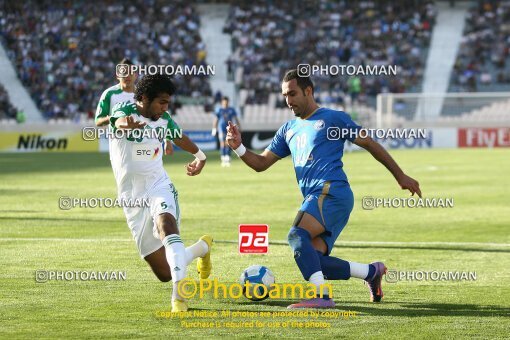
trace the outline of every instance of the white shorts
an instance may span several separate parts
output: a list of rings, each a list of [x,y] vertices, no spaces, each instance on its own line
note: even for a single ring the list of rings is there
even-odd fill
[[[173,184],[165,184],[152,189],[143,197],[149,199],[149,206],[139,207],[125,207],[124,210],[126,216],[127,222],[137,246],[140,256],[143,258],[154,252],[163,246],[159,236],[159,232],[156,225],[156,220],[159,215],[165,213],[169,213],[176,219],[178,229],[180,226],[180,214],[178,202],[178,194]]]

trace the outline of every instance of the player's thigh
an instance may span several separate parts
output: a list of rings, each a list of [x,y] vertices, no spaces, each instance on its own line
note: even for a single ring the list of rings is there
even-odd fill
[[[333,187],[325,198],[322,207],[322,214],[326,231],[318,237],[323,239],[327,247],[325,254],[329,254],[340,234],[347,224],[354,204],[354,200],[352,192],[349,186],[338,186],[335,188]]]
[[[171,271],[166,258],[165,249],[162,245],[158,250],[144,257],[145,261],[148,263],[152,270],[159,280],[163,282],[167,282],[171,280]]]
[[[312,240],[312,247],[323,254],[327,254],[328,252],[328,246],[325,240],[319,235],[313,239]]]
[[[324,226],[314,217],[310,214],[303,211],[299,211],[296,217],[294,225],[295,225],[306,230],[310,233],[312,240],[312,246],[317,250],[324,254],[327,252],[328,247],[326,243],[320,236],[325,230]]]
[[[180,221],[180,210],[178,200],[178,193],[173,184],[165,184],[154,189],[149,192],[150,204],[150,214],[152,215],[154,223],[154,229],[153,231],[154,235],[161,238],[165,234],[179,233]]]
[[[307,230],[310,234],[312,239],[323,233],[325,230],[324,226],[310,213],[304,210],[300,210],[295,218],[294,225],[303,229]]]
[[[321,192],[306,196],[300,209],[303,213],[303,216],[297,225],[309,231],[312,238],[312,243],[315,248],[324,253],[330,253],[334,243],[345,226],[346,225],[353,207],[353,196],[350,187],[345,182],[327,182]]]
[[[152,217],[148,208],[142,207],[134,207],[132,208],[124,208],[128,226],[131,232],[139,253],[142,258],[144,258],[159,249],[162,245],[161,240],[153,235],[154,222]]]

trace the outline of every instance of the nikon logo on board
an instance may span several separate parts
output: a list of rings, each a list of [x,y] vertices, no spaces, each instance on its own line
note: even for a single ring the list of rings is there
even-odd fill
[[[49,137],[44,139],[41,134],[32,134],[30,135],[20,135],[18,140],[17,149],[34,149],[63,150],[67,149],[68,143],[68,138],[58,138],[60,139]]]

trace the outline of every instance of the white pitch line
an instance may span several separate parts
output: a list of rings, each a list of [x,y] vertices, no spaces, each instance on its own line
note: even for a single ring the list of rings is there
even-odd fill
[[[386,242],[370,241],[366,242],[362,241],[348,241],[344,242],[340,242],[340,244],[350,244],[355,245],[353,244],[374,245],[388,245],[403,246],[407,245],[418,246],[432,246],[436,245],[437,246],[477,246],[500,247],[510,247],[510,244],[506,243],[492,243],[470,242],[437,242],[433,241],[429,242]]]
[[[365,241],[343,241],[337,243],[338,246],[345,245],[364,245],[368,246],[372,245],[402,246],[462,246],[466,247],[470,246],[489,247],[510,247],[510,243],[492,243],[470,242],[406,242]],[[43,241],[78,242],[133,242],[133,239],[121,238],[123,239],[117,238],[34,238],[12,237],[0,237],[0,241]],[[279,245],[287,245],[287,241],[281,240],[277,240],[275,241],[271,241],[270,244]],[[239,242],[235,240],[214,240],[218,243],[231,243],[236,244]],[[186,241],[191,241],[193,240],[183,239]]]
[[[0,241],[47,241],[82,242],[100,242],[104,241],[113,242],[131,242],[133,239],[126,239],[104,238],[43,238],[45,237],[39,238],[34,238],[12,237],[0,237]]]

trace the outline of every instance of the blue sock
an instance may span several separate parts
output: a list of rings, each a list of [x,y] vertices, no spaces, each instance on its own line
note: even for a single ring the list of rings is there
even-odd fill
[[[318,254],[312,245],[310,233],[304,229],[297,227],[292,227],[289,232],[288,237],[288,242],[294,253],[294,258],[305,280],[308,281],[311,275],[321,270],[321,265]]]
[[[364,279],[370,281],[373,277],[375,275],[376,269],[374,265],[370,264],[369,265],[369,271],[366,279]]]
[[[225,156],[225,147],[221,147],[221,156]]]
[[[317,251],[319,258],[324,277],[329,280],[347,280],[351,277],[350,272],[350,267],[349,262],[335,257],[323,255],[321,252]]]

